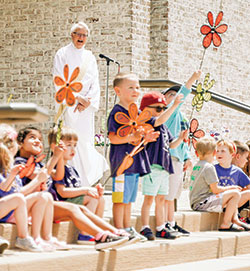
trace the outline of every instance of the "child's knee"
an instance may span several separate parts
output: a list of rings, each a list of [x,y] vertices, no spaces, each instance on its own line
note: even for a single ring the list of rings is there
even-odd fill
[[[18,206],[25,205],[26,205],[26,200],[24,195],[20,193],[17,193],[15,194],[17,203]]]
[[[149,205],[151,206],[153,202],[154,196],[145,195],[144,198],[144,204]]]

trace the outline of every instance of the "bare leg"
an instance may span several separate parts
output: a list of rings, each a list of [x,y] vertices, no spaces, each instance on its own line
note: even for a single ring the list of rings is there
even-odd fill
[[[166,222],[168,221],[172,221],[170,222],[174,221],[174,201],[165,200],[165,220]]]
[[[49,239],[53,236],[52,235],[53,219],[54,215],[53,198],[51,194],[49,193],[45,193],[46,195],[47,202],[45,210],[43,222],[42,227],[42,234],[44,239],[47,240],[51,240]]]
[[[119,229],[123,229],[124,227],[124,216],[125,204],[123,203],[113,203],[113,214],[114,226]]]
[[[103,230],[92,222],[89,218],[85,216],[79,207],[79,206],[72,203],[64,202],[55,202],[54,200],[54,220],[64,221],[68,221],[71,220],[78,229],[82,232],[86,232],[91,235],[95,236],[98,232],[103,232]]]
[[[228,190],[223,193],[223,199],[222,206],[223,208],[226,207],[226,210],[224,216],[223,221],[220,227],[221,228],[229,228],[234,219],[235,214],[237,211],[237,209],[238,203],[240,199],[240,195],[239,191],[235,190]]]
[[[103,197],[98,198],[100,199],[96,199],[94,198],[89,196],[85,196],[83,201],[83,205],[85,206],[91,211],[100,217],[103,217],[105,205],[105,201]]]
[[[154,197],[154,196],[145,195],[144,198],[144,199],[141,211],[141,216],[142,226],[150,225],[149,224],[149,219],[150,209],[152,205]]]
[[[20,193],[16,193],[4,197],[0,199],[0,216],[1,218],[5,216],[12,210],[14,210],[14,215],[16,222],[17,229],[17,233],[18,237],[22,238],[26,238],[28,235],[28,224],[26,202],[25,197]]]
[[[124,215],[123,213],[124,217],[123,215],[124,219],[123,217],[124,224],[124,228],[128,228],[131,227],[131,203],[127,203],[129,204],[124,204]]]
[[[155,198],[155,214],[156,222],[156,226],[160,226],[164,225],[164,201],[165,195],[157,195]]]
[[[27,205],[28,215],[29,213],[32,217],[32,236],[35,240],[36,239],[41,236],[40,235],[41,228],[43,221],[45,211],[47,203],[47,197],[43,195],[45,194],[42,192],[35,192],[26,196]]]

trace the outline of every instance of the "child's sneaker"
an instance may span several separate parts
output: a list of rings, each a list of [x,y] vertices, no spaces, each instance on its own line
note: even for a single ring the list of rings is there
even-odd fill
[[[46,239],[47,244],[48,242],[54,249],[59,250],[67,250],[71,249],[71,245],[70,247],[66,242],[60,241],[56,238],[55,237],[51,237],[50,240],[47,241]]]
[[[160,231],[156,231],[156,237],[160,238],[169,239],[176,239],[178,236],[179,235],[173,232],[170,232],[168,229],[164,228],[164,229]]]
[[[191,233],[186,230],[182,228],[178,225],[177,224],[176,222],[175,225],[173,228],[175,230],[179,232],[177,233],[179,233],[183,236],[189,236],[190,234]]]
[[[136,237],[141,239],[139,240],[142,242],[148,241],[147,240],[147,238],[137,232],[134,228],[135,227],[130,227],[130,229],[125,231],[127,231],[127,232],[131,234],[131,235]]]
[[[145,228],[141,231],[140,230],[140,234],[146,237],[148,241],[149,240],[155,240],[155,237],[151,229],[147,227]]]
[[[103,232],[96,235],[95,242],[95,248],[96,250],[100,250],[120,246],[124,243],[128,242],[128,240],[129,238],[125,236],[118,236],[107,231]]]
[[[16,240],[15,245],[16,247],[27,251],[34,252],[43,252],[43,250],[40,246],[36,244],[32,237],[28,236],[27,238],[21,238],[17,237]]]
[[[47,242],[41,238],[39,237],[34,240],[37,245],[41,247],[44,252],[51,252],[55,251],[55,248],[48,242]]]
[[[4,238],[0,237],[0,253],[1,255],[4,251],[4,250],[8,248],[9,244],[10,243],[6,240]]]
[[[84,235],[80,233],[79,233],[77,241],[78,244],[85,245],[94,245],[95,243],[95,238],[91,235]]]

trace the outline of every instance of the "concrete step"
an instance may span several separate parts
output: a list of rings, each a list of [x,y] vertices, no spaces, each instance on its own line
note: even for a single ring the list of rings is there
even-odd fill
[[[7,250],[1,258],[0,265],[0,270],[7,271],[17,270],[34,271],[40,271],[45,269],[49,271],[75,270],[86,270],[90,271],[103,270],[117,270],[121,271],[160,267],[170,265],[176,265],[184,263],[193,262],[250,253],[250,233],[245,232],[239,233],[203,232],[192,233],[190,237],[184,237],[173,240],[164,240],[158,239],[155,241],[148,241],[144,243],[139,243],[115,250],[109,250],[98,252],[92,247],[88,246],[73,245],[73,249],[69,251],[60,251],[48,253],[31,253],[18,250]]]
[[[134,271],[201,271],[199,270],[206,271],[212,271],[210,270],[217,271],[249,271],[250,269],[250,254],[246,254],[244,255],[235,256],[220,258],[222,259],[214,259],[194,262],[188,263],[177,264],[175,265],[163,266],[154,268],[140,269]]]

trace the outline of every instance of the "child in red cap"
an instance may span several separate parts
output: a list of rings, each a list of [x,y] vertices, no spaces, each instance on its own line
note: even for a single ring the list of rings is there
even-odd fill
[[[155,127],[155,131],[159,131],[160,135],[157,140],[158,141],[148,143],[146,147],[151,166],[151,173],[143,177],[142,190],[144,196],[144,200],[141,212],[142,225],[141,234],[145,236],[149,240],[154,240],[155,238],[149,226],[149,216],[150,208],[154,199],[155,199],[156,235],[156,237],[168,239],[174,239],[179,235],[175,232],[173,232],[165,228],[164,219],[164,201],[165,197],[168,193],[168,175],[174,173],[171,157],[169,152],[169,148],[176,148],[184,139],[187,135],[187,131],[182,131],[177,139],[173,137],[166,126],[162,124],[162,125]],[[158,117],[167,107],[164,95],[154,91],[145,94],[141,101],[140,110],[148,109],[154,118]]]

